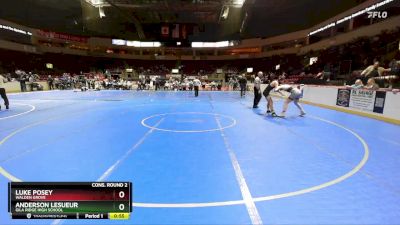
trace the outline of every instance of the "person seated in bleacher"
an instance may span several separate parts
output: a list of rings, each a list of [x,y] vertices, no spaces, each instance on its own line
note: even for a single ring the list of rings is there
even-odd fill
[[[214,81],[213,80],[210,84],[211,88],[212,91],[216,91],[217,89],[217,83]]]
[[[373,90],[377,90],[379,89],[379,85],[377,84],[376,83],[374,78],[369,78],[367,83],[364,87],[364,88]]]
[[[353,85],[349,86],[346,86],[353,89],[360,89],[364,87],[364,85],[361,79],[357,79]]]
[[[36,89],[37,91],[41,91],[43,90],[43,86],[40,84],[36,82],[39,78],[40,77],[36,74],[31,74],[33,73],[29,72],[29,76],[28,80],[30,85],[30,90],[33,91]]]
[[[319,72],[316,76],[314,76],[315,79],[319,79],[323,80],[324,78],[324,71]]]

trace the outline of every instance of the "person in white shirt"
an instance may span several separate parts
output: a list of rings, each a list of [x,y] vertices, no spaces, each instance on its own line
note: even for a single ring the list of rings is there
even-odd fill
[[[288,98],[285,100],[282,112],[280,116],[281,117],[285,117],[286,112],[288,108],[289,103],[293,101],[300,111],[300,116],[304,116],[306,114],[303,108],[299,103],[300,98],[304,97],[303,96],[303,94],[302,89],[301,89],[297,87],[293,87],[290,85],[285,84],[277,87],[276,87],[274,91],[278,92],[283,91],[285,91],[289,93],[290,94]]]
[[[1,74],[0,76],[0,95],[4,101],[4,103],[6,107],[6,109],[9,109],[9,102],[7,97],[5,88],[4,87],[4,82],[5,84],[8,80],[4,77]],[[1,104],[0,106],[0,111],[1,109]]]
[[[199,88],[201,85],[201,81],[197,78],[196,78],[193,80],[193,84],[195,92],[195,97],[198,97],[199,93]]]
[[[263,76],[263,72],[260,71],[256,76],[254,82],[254,97],[253,108],[258,108],[258,105],[262,97],[261,92],[261,81],[260,77]]]

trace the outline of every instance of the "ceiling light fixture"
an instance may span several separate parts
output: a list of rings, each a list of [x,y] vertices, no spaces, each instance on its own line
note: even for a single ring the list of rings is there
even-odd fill
[[[98,7],[99,9],[99,17],[101,18],[106,17],[103,7]]]

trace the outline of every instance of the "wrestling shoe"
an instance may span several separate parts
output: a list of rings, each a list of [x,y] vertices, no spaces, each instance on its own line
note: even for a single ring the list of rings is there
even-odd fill
[[[302,117],[303,117],[307,114],[305,112],[301,112],[300,115]]]

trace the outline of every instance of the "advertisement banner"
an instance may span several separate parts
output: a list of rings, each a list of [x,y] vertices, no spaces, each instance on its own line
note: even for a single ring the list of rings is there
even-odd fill
[[[55,32],[39,30],[36,31],[37,35],[45,38],[56,39],[67,41],[79,42],[83,43],[87,43],[88,39],[89,38],[78,36],[77,36],[66,34]]]
[[[174,29],[172,31],[172,38],[174,38],[179,39],[180,37],[180,25],[178,24],[174,24]]]
[[[373,112],[382,114],[384,109],[386,94],[387,93],[383,91],[379,91],[360,89],[338,89],[337,101],[336,105],[344,107],[347,107],[363,111]]]
[[[374,108],[375,98],[375,96],[376,92],[372,90],[356,89],[352,89],[351,92],[349,106],[351,108],[358,109],[364,111],[368,111],[372,112]]]
[[[380,113],[382,114],[384,110],[384,108],[386,97],[386,92],[382,91],[376,91],[375,102],[373,112]]]
[[[350,90],[346,89],[338,89],[337,100],[336,105],[344,107],[349,107],[350,95]]]
[[[161,35],[164,37],[168,37],[169,35],[169,25],[163,25],[161,28]]]

